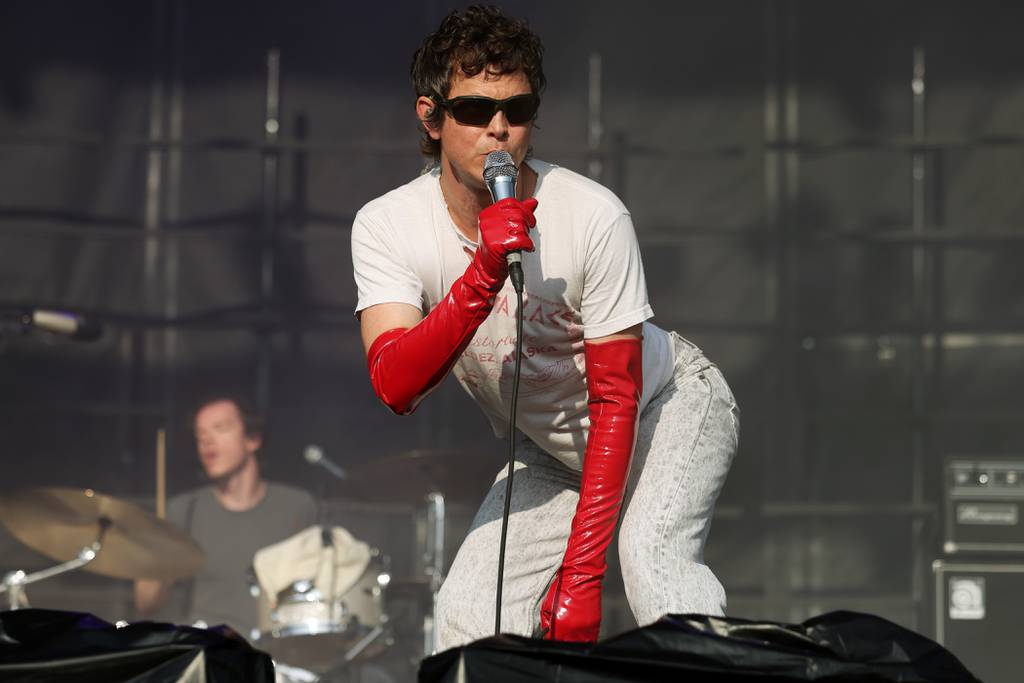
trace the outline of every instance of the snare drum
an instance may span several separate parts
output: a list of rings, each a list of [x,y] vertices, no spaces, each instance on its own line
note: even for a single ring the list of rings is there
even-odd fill
[[[390,578],[375,549],[371,561],[356,583],[334,599],[330,599],[330,586],[318,586],[311,580],[300,580],[278,593],[275,605],[260,597],[260,637],[257,645],[277,660],[321,673],[347,660],[369,657],[379,653],[386,647],[386,638],[380,636],[387,619],[383,606],[383,596]]]

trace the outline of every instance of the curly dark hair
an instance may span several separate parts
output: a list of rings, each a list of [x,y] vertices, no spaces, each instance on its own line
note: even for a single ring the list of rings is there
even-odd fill
[[[540,95],[546,82],[542,67],[543,46],[538,36],[529,29],[526,22],[506,16],[496,6],[469,6],[462,14],[454,10],[446,16],[435,33],[428,35],[414,54],[410,74],[417,97],[426,96],[437,102],[448,97],[455,72],[460,71],[466,77],[472,77],[487,69],[497,74],[507,74],[522,70],[530,84],[534,94]],[[436,161],[440,158],[440,142],[432,139],[425,129],[421,129],[420,152]],[[432,126],[438,125],[443,114],[443,107],[435,106],[425,121]]]

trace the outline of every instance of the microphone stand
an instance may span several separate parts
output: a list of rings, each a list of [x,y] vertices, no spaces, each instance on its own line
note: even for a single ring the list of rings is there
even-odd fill
[[[437,620],[438,614],[437,608],[439,592],[444,579],[446,508],[446,499],[441,491],[433,491],[426,496],[424,547],[423,558],[425,564],[424,573],[429,578],[430,604],[430,613],[424,616],[423,625],[423,647],[425,655],[431,655],[437,652],[438,644]]]
[[[328,522],[326,480],[321,478],[318,484],[318,497],[317,501],[318,511],[318,525],[321,536],[322,549],[330,547],[330,589],[327,597],[331,622],[337,623],[336,579],[337,549],[333,541],[333,534]],[[322,566],[324,559],[324,555],[321,550],[321,561],[317,565]]]

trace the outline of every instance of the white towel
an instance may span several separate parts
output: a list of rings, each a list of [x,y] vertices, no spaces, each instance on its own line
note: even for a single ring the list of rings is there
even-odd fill
[[[320,525],[314,525],[285,540],[263,548],[256,552],[253,562],[255,572],[261,588],[272,604],[276,603],[277,594],[299,580],[311,580],[326,600],[332,596],[332,575],[334,598],[343,595],[358,581],[370,563],[371,549],[366,543],[356,540],[348,531],[341,527],[330,528],[333,547],[323,545]]]

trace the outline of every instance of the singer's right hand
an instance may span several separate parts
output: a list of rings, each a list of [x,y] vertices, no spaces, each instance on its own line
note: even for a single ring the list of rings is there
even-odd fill
[[[534,251],[534,245],[528,233],[529,228],[535,227],[536,222],[534,212],[538,204],[537,199],[531,198],[521,201],[514,198],[506,198],[487,207],[479,214],[479,244],[475,259],[485,274],[497,282],[503,282],[508,273],[507,256],[512,251]]]

